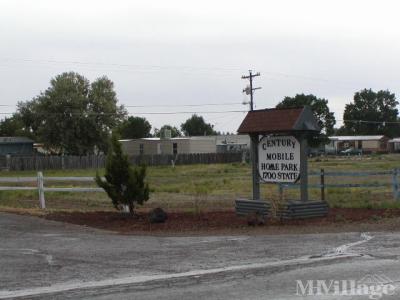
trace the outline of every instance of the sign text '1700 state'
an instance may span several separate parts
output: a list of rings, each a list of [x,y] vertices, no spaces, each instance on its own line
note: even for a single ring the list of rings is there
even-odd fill
[[[262,138],[259,144],[258,155],[259,153],[259,164],[258,166],[261,179],[265,182],[295,182],[299,178],[300,170],[300,144],[296,138],[292,136],[267,136]]]

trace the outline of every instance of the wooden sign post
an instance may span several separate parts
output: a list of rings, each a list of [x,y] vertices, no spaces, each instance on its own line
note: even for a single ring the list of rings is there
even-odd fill
[[[301,136],[303,137],[300,137],[300,168],[300,200],[303,202],[308,201],[308,155],[307,137],[305,136]]]
[[[258,135],[252,135],[250,136],[251,140],[251,145],[250,149],[251,153],[252,173],[252,188],[253,200],[261,199],[260,198],[260,184],[258,170]]]

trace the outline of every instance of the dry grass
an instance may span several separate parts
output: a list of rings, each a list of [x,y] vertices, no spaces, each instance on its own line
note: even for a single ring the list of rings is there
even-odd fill
[[[148,168],[148,179],[151,189],[151,199],[145,204],[145,208],[161,207],[171,210],[177,210],[190,211],[199,213],[205,210],[218,210],[232,208],[234,204],[234,199],[241,197],[247,198],[251,196],[251,171],[249,165],[235,164],[226,164],[178,166],[174,168],[169,166]],[[354,188],[348,189],[328,188],[325,196],[332,207],[352,207],[379,208],[400,207],[400,203],[393,200],[391,188]],[[376,171],[389,170],[400,167],[400,155],[381,155],[377,156],[324,158],[316,158],[310,159],[310,169],[315,171],[323,168],[327,171]],[[46,192],[46,205],[51,210],[91,211],[95,210],[110,211],[114,209],[105,193],[86,193]],[[0,191],[0,209],[4,211],[8,209],[39,210],[38,196],[36,191]],[[327,178],[326,183],[391,183],[391,176],[353,177]],[[44,172],[44,176],[94,176],[97,170],[58,170]],[[281,202],[279,198],[278,187],[272,184],[263,184],[261,188],[262,197],[271,201],[278,206]],[[55,183],[47,183],[46,186],[94,186],[94,183],[82,183],[59,182]],[[0,176],[34,176],[36,172],[0,172]],[[299,198],[299,194],[297,190],[285,190],[283,200]],[[317,189],[310,189],[310,199],[320,199],[320,191]],[[318,183],[319,177],[310,177],[310,183]]]

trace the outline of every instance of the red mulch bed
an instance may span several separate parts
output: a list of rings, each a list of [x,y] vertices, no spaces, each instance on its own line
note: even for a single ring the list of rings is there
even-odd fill
[[[387,221],[400,220],[400,209],[358,209],[332,208],[326,218],[317,218],[301,220],[288,220],[284,221],[276,220],[268,220],[265,226],[248,226],[246,218],[236,216],[233,210],[221,211],[213,211],[197,214],[186,212],[168,212],[168,220],[162,224],[151,224],[148,220],[146,212],[139,212],[138,218],[133,218],[129,215],[117,212],[55,212],[44,215],[46,219],[81,225],[128,234],[165,234],[170,235],[189,234],[212,234],[259,233],[308,232],[337,231],[339,228],[344,231],[357,230],[359,225],[364,225],[363,229],[366,230],[365,225],[370,225],[372,230],[384,229],[381,225],[387,225]],[[389,229],[393,229],[392,221]]]

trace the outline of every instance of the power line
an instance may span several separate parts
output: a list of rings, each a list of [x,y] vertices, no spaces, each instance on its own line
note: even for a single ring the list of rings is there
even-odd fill
[[[353,123],[362,123],[379,124],[384,124],[382,125],[389,124],[400,124],[400,121],[386,121],[364,120],[355,120],[347,119],[339,120],[341,119],[337,120],[337,121]]]
[[[230,117],[231,116],[237,117],[238,116],[234,114],[236,113],[226,113],[226,114],[221,116],[221,115],[216,116],[212,117],[209,117],[207,118],[208,120],[209,121],[217,123]]]
[[[184,114],[209,114],[230,113],[244,113],[248,111],[242,110],[228,110],[226,111],[186,111],[164,112],[138,112],[127,114],[130,115],[163,115]],[[92,116],[113,115],[118,115],[118,113],[79,113],[70,112],[66,113],[35,113],[32,115],[55,115],[76,116]],[[0,114],[5,115],[11,115],[15,113],[10,112],[0,112]]]
[[[108,66],[129,68],[140,69],[174,69],[197,70],[208,70],[231,71],[238,71],[242,69],[233,67],[208,67],[186,66],[183,65],[179,66],[173,66],[151,65],[129,64],[110,63],[96,62],[86,62],[74,60],[73,61],[51,60],[23,59],[5,58],[1,58],[1,60],[11,62],[23,62],[42,63],[46,63],[57,64],[55,63],[66,64],[84,65],[93,66]]]
[[[136,115],[163,115],[186,114],[209,114],[232,113],[244,113],[248,111],[242,110],[224,110],[222,111],[183,111],[161,112],[141,112],[127,113],[131,116]],[[378,124],[400,124],[400,121],[373,120],[367,120],[345,119],[338,119],[335,121],[342,122],[355,123]],[[72,116],[70,115],[79,116],[93,116],[112,115],[116,115],[119,113],[80,113],[70,112],[64,113],[34,113],[34,115],[61,115]],[[191,104],[187,105],[170,105],[171,107],[184,106],[202,106],[195,104]],[[11,115],[16,112],[0,112],[0,115]],[[157,107],[155,106],[125,106],[128,107]],[[235,102],[233,103],[224,103],[224,105],[239,104]],[[221,105],[219,104],[203,104],[206,105]],[[218,119],[222,118],[226,118],[227,116],[218,117]],[[1,106],[11,106],[9,105],[0,105]],[[165,107],[160,105],[159,107]]]
[[[142,108],[149,107],[194,107],[213,106],[219,106],[238,105],[243,105],[243,103],[241,102],[227,102],[223,103],[215,103],[187,104],[165,104],[155,105],[157,104],[151,105],[122,105],[127,108]],[[13,107],[16,105],[8,104],[0,104],[0,106],[5,107]]]
[[[218,106],[237,105],[243,105],[243,103],[239,102],[229,102],[225,103],[216,103],[196,104],[179,104],[173,105],[175,104],[159,105],[124,105],[124,107],[138,108],[143,107],[193,107],[212,106]]]
[[[29,59],[7,58],[0,58],[0,60],[13,63],[24,62],[44,64],[69,64],[81,66],[85,66],[116,67],[134,70],[136,71],[145,70],[155,71],[166,70],[181,70],[182,72],[193,71],[220,71],[233,73],[234,72],[242,71],[244,69],[236,66],[228,67],[210,67],[188,66],[183,65],[179,66],[152,65],[132,64],[115,63],[93,62],[87,62],[75,60],[68,61],[44,59]],[[286,73],[282,72],[262,71],[264,73],[271,76],[275,76],[275,78],[293,78],[303,80],[325,83],[333,83],[343,85],[361,85],[358,83],[353,83],[349,82],[332,80],[321,77]],[[115,70],[108,70],[111,71],[126,71],[122,69]]]
[[[235,115],[232,116],[232,114],[229,119],[227,121],[221,122],[215,122],[215,125],[220,127],[224,127],[229,124],[233,122],[233,121],[237,121],[237,116]]]
[[[143,115],[165,115],[188,114],[210,114],[233,113],[246,113],[246,110],[226,110],[224,111],[185,111],[163,112],[142,112],[128,113],[128,116]],[[76,116],[95,116],[114,115],[118,115],[118,113],[79,113],[69,112],[67,113],[33,113],[33,115],[39,115],[37,116],[46,115],[55,115]],[[378,124],[386,125],[387,124],[400,124],[400,121],[390,121],[360,120],[337,119],[336,121],[347,122],[351,123]],[[16,112],[0,112],[0,115],[12,115]],[[229,122],[233,121],[230,118],[228,121]],[[220,118],[226,118],[226,115]],[[233,115],[232,119],[235,117]]]
[[[158,114],[160,115],[165,114],[204,114],[211,113],[209,114],[227,113],[244,113],[248,111],[242,110],[232,110],[230,111],[192,111],[188,111],[170,112],[137,112],[134,114],[149,114],[147,115]]]

